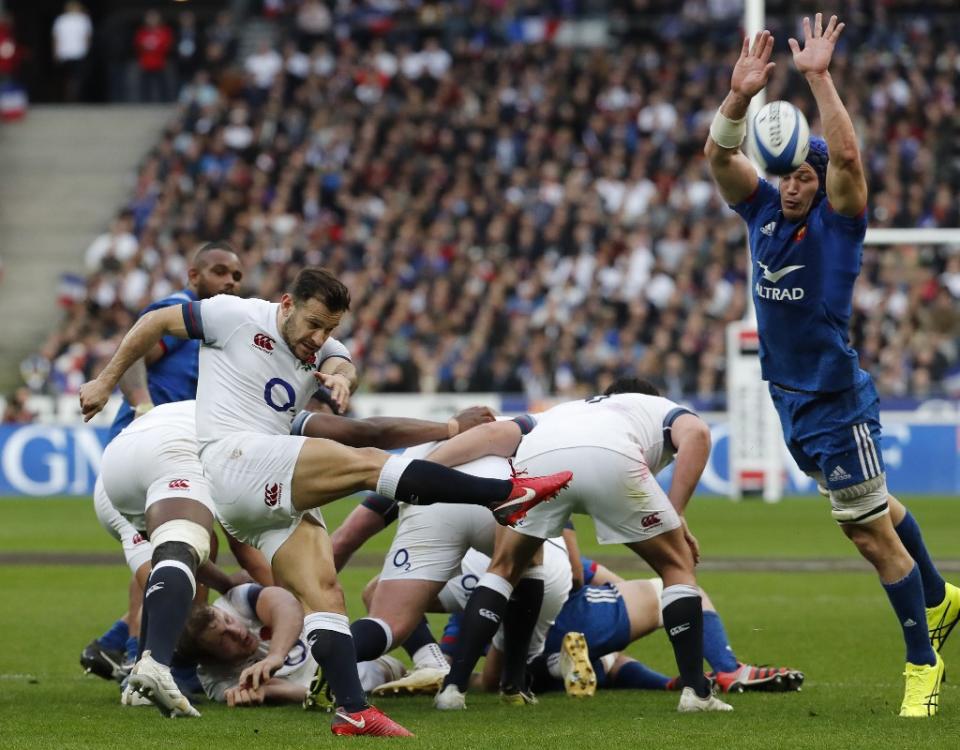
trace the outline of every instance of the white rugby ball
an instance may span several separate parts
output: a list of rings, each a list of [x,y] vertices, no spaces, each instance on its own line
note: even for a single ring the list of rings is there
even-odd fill
[[[803,113],[791,103],[782,100],[767,103],[755,115],[751,124],[750,135],[750,142],[753,153],[762,168],[769,173],[776,175],[784,175],[796,170],[804,161],[809,151],[809,125]]]

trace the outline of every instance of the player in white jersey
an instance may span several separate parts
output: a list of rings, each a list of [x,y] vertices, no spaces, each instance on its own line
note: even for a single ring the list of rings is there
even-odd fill
[[[101,410],[124,371],[165,335],[202,339],[198,392],[197,433],[204,473],[210,480],[222,517],[234,528],[241,522],[247,531],[241,538],[255,543],[270,560],[276,580],[298,597],[308,613],[306,623],[314,656],[327,675],[338,706],[331,730],[336,734],[409,734],[367,703],[357,675],[353,643],[323,521],[310,510],[363,488],[417,504],[444,500],[488,506],[504,523],[516,522],[529,509],[558,492],[570,479],[569,471],[549,478],[479,479],[425,461],[393,456],[375,449],[353,449],[331,441],[288,434],[294,418],[316,390],[319,381],[331,389],[341,411],[347,402],[355,372],[339,343],[329,338],[351,302],[347,288],[323,268],[303,269],[278,304],[223,296],[151,312],[139,319],[97,379],[81,386],[80,402],[86,420]],[[293,523],[296,528],[277,547],[278,532],[285,535]]]
[[[173,716],[200,716],[178,688],[170,672],[173,651],[195,595],[197,579],[225,592],[234,583],[208,561],[215,510],[197,453],[194,425],[195,402],[181,401],[161,405],[131,423],[105,448],[94,499],[99,507],[106,504],[127,523],[122,525],[114,516],[112,527],[119,524],[122,537],[130,537],[128,562],[144,574],[148,555],[135,552],[146,537],[152,569],[144,582],[142,655],[130,673],[129,688],[152,701],[163,713]],[[107,514],[106,506],[97,514]]]
[[[525,436],[518,422],[495,422],[444,443],[429,458],[449,465],[461,463],[479,454],[514,455],[517,470],[547,471],[556,464],[570,465],[576,475],[568,491],[552,504],[532,510],[521,524],[506,533],[467,607],[457,651],[436,705],[442,709],[461,709],[471,672],[497,624],[487,612],[498,616],[504,609],[508,589],[545,539],[559,535],[573,512],[592,515],[601,544],[623,543],[643,558],[664,581],[662,603],[664,624],[673,646],[684,687],[678,708],[682,712],[733,709],[712,695],[703,670],[702,605],[693,570],[700,551],[682,516],[710,454],[710,434],[707,425],[690,411],[658,395],[654,386],[641,380],[623,379],[613,384],[602,396],[563,404],[530,418],[533,427]],[[654,476],[676,457],[677,461],[669,496],[661,489]]]

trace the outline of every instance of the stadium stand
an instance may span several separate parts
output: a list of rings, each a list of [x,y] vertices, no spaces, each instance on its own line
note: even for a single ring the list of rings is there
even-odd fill
[[[724,377],[724,323],[743,317],[747,268],[743,224],[718,200],[700,152],[731,68],[729,37],[738,33],[739,2],[610,3],[608,46],[577,48],[555,44],[565,22],[589,24],[576,2],[554,3],[551,18],[533,17],[533,3],[437,2],[380,13],[362,4],[267,3],[255,43],[240,44],[233,62],[201,65],[180,92],[176,114],[144,161],[125,206],[133,251],[96,253],[80,293],[63,297],[64,321],[39,350],[51,373],[33,384],[46,392],[71,392],[101,366],[140,307],[178,287],[191,249],[204,239],[227,238],[243,253],[248,293],[272,299],[304,263],[325,265],[344,278],[355,298],[338,334],[356,357],[364,387],[372,391],[494,391],[567,396],[596,391],[627,370],[660,382],[670,398],[697,397],[708,406],[721,406]],[[951,3],[887,4],[844,2],[847,30],[832,69],[862,137],[871,193],[870,222],[873,227],[958,227],[960,46],[948,37],[960,15]],[[884,395],[934,396],[960,393],[960,247],[899,246],[893,249],[867,248],[855,298],[853,341]],[[768,22],[778,38],[778,65],[767,99],[783,95],[792,74],[784,39],[796,32],[769,2]],[[794,100],[813,116],[812,100]]]

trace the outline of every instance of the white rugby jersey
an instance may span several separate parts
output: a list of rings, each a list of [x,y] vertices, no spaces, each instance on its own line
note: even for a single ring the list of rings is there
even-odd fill
[[[194,438],[196,431],[196,401],[192,400],[170,402],[156,406],[141,416],[133,420],[121,433],[126,434],[138,433],[158,428],[168,428],[180,433],[187,439]]]
[[[321,385],[314,375],[327,358],[340,357],[349,360],[349,351],[337,339],[329,338],[310,364],[304,363],[295,356],[283,340],[277,325],[278,304],[258,299],[244,299],[229,295],[220,295],[184,306],[184,319],[190,336],[201,339],[197,396],[197,436],[201,449],[213,441],[238,431],[287,436],[294,418]]]
[[[263,659],[269,653],[271,630],[260,621],[251,602],[251,595],[261,588],[255,584],[245,584],[231,589],[212,605],[240,621],[259,641],[256,652],[244,662],[233,664],[212,663],[198,666],[197,673],[206,695],[215,701],[224,702],[226,690],[237,685],[243,670]],[[317,664],[311,654],[305,635],[303,631],[288,653],[281,668],[273,676],[284,679],[307,688],[316,672]]]
[[[670,436],[670,428],[677,417],[691,411],[666,398],[634,393],[625,393],[609,396],[597,396],[589,399],[562,403],[542,413],[531,415],[536,427],[522,439],[515,458],[520,462],[553,450],[588,446],[603,447],[634,458],[642,458],[654,475],[673,461],[675,452]]]

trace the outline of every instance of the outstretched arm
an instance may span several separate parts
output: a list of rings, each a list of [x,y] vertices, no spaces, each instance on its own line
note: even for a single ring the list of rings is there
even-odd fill
[[[444,423],[406,418],[378,417],[363,419],[350,419],[320,412],[302,413],[294,422],[294,432],[309,437],[327,438],[352,447],[374,447],[384,450],[396,449],[450,438],[494,419],[493,411],[486,407],[472,407],[459,413]]]
[[[426,459],[449,467],[458,466],[487,455],[507,457],[514,456],[523,434],[520,424],[513,420],[487,423],[440,444]]]
[[[180,305],[152,311],[142,316],[124,337],[119,347],[107,365],[95,379],[81,386],[79,395],[84,420],[88,421],[103,408],[122,375],[128,370],[133,363],[146,355],[160,340],[164,335],[172,335],[182,338],[189,338]]]
[[[822,14],[817,12],[812,29],[809,18],[803,18],[804,44],[802,51],[797,40],[790,38],[789,43],[797,69],[804,75],[816,100],[829,153],[825,188],[829,202],[835,211],[845,216],[857,216],[865,209],[867,200],[867,188],[854,127],[834,85],[828,69],[836,43],[845,25],[832,15],[825,30],[822,25]]]
[[[714,119],[704,150],[711,173],[724,200],[731,205],[746,200],[756,190],[759,178],[753,165],[741,150],[741,144],[746,132],[746,116],[750,101],[766,84],[776,63],[770,62],[774,41],[769,31],[757,32],[751,47],[749,36],[744,38],[740,56],[731,75],[731,88]]]

